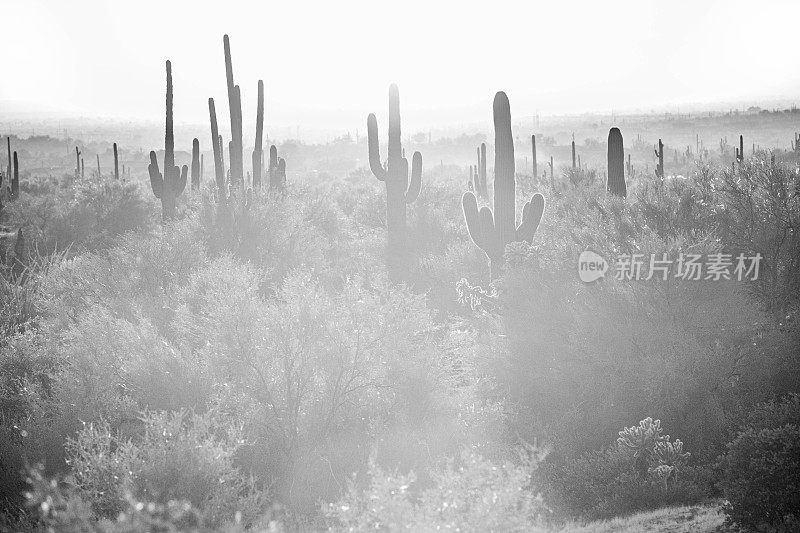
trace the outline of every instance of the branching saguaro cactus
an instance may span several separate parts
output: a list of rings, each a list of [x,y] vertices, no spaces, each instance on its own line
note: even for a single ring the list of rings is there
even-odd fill
[[[278,157],[276,145],[271,145],[269,152],[268,174],[269,178],[269,189],[272,191],[285,192],[286,188],[286,161],[282,158]]]
[[[402,269],[406,254],[406,205],[415,201],[421,189],[422,157],[419,152],[415,152],[412,157],[410,183],[408,160],[404,157],[401,142],[401,122],[399,104],[399,92],[396,85],[392,84],[389,89],[388,157],[385,169],[381,162],[379,147],[377,120],[374,114],[368,115],[368,147],[370,168],[375,177],[386,184],[387,214],[387,260],[390,277],[397,282],[402,278]]]
[[[229,148],[231,179],[231,186],[237,187],[242,185],[244,181],[243,162],[241,94],[238,86],[234,84],[234,80],[229,36],[227,34],[223,36],[227,89],[230,113],[232,141],[230,141]]]
[[[737,161],[741,163],[744,159],[743,141],[743,137],[741,134],[739,137],[739,148],[735,148],[735,157]]]
[[[208,101],[211,129],[211,142],[213,150],[215,177],[219,195],[218,197],[223,199],[227,197],[226,190],[226,180],[223,157],[223,153],[221,137],[219,133],[215,107],[215,103],[213,98],[209,98]]]
[[[261,189],[261,174],[263,163],[263,151],[262,147],[263,141],[264,98],[264,85],[262,80],[258,80],[258,95],[256,121],[256,128],[255,147],[252,156],[252,175],[253,189],[257,191]]]
[[[167,90],[166,95],[166,117],[165,140],[164,169],[163,176],[159,170],[158,163],[155,151],[150,151],[150,163],[148,170],[152,189],[156,198],[160,199],[162,204],[162,217],[164,221],[174,218],[176,211],[176,199],[184,190],[188,175],[188,168],[185,164],[180,170],[175,164],[174,159],[173,105],[173,91],[171,63],[168,59],[166,65]]]
[[[663,179],[664,177],[664,146],[661,139],[659,138],[657,148],[654,152],[657,159],[658,160],[655,171],[657,177]]]
[[[623,138],[619,129],[615,127],[610,129],[608,137],[608,153],[607,158],[608,162],[607,187],[607,192],[623,198],[627,196],[627,191],[625,177],[625,168]]]
[[[543,215],[545,207],[545,198],[538,192],[524,205],[521,224],[516,225],[516,197],[514,147],[511,126],[510,105],[505,92],[498,92],[495,97],[493,107],[495,134],[494,212],[486,205],[479,210],[476,197],[469,191],[463,195],[462,202],[465,219],[471,239],[490,259],[491,279],[495,278],[499,275],[506,245],[511,242],[524,241],[531,243]]]

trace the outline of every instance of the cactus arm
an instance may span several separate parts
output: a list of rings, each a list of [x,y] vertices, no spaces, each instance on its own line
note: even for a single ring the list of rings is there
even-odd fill
[[[174,191],[175,197],[179,196],[185,189],[187,183],[188,173],[188,165],[183,165],[180,169],[180,174],[178,167],[174,167],[174,175],[178,180],[175,187]]]
[[[495,234],[495,226],[491,209],[486,206],[478,210],[476,196],[471,192],[465,192],[462,198],[462,206],[470,237],[475,245],[483,251],[492,261],[502,257],[503,249],[499,246]]]
[[[525,204],[522,215],[522,220],[520,224],[517,228],[517,241],[527,241],[530,245],[537,230],[543,216],[545,208],[545,198],[541,193],[535,193],[530,201]]]
[[[148,170],[150,178],[151,187],[156,198],[161,200],[162,196],[164,183],[162,175],[159,170],[158,163],[155,151],[150,151],[150,163],[148,167]]]
[[[422,160],[421,152],[415,151],[412,157],[412,162],[411,177],[409,187],[406,193],[406,203],[409,204],[414,202],[418,197],[421,190]]]
[[[489,248],[487,236],[483,230],[476,197],[472,192],[466,192],[462,197],[462,207],[469,235],[475,245],[485,252]]]
[[[381,164],[378,140],[377,120],[374,114],[370,114],[368,117],[368,145],[369,163],[371,171],[376,178],[381,181],[385,181],[386,179],[387,172]]]

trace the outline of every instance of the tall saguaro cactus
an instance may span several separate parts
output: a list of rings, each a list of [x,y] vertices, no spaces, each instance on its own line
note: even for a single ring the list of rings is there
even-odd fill
[[[627,194],[625,175],[625,168],[623,138],[619,129],[615,127],[610,129],[608,136],[608,153],[607,158],[608,162],[607,185],[607,191],[612,194],[625,198]]]
[[[396,281],[401,279],[401,271],[406,251],[406,205],[415,201],[421,189],[422,157],[419,152],[415,152],[412,157],[410,181],[408,160],[404,157],[401,142],[401,123],[399,103],[399,92],[396,84],[391,84],[389,90],[388,157],[386,168],[382,165],[379,150],[377,119],[373,113],[368,116],[368,139],[369,165],[375,177],[386,184],[388,244],[387,255],[390,277]]]
[[[220,138],[214,100],[213,98],[209,98],[208,101],[211,130],[211,136],[214,160],[215,178],[220,198],[226,198],[225,189],[226,180],[222,150],[222,145]]]
[[[545,200],[541,194],[537,193],[524,205],[521,224],[516,225],[516,195],[514,150],[511,126],[510,105],[506,94],[501,91],[495,95],[493,106],[495,143],[494,211],[487,206],[478,209],[477,200],[474,194],[467,192],[462,197],[463,211],[470,236],[473,241],[490,259],[491,279],[496,278],[499,274],[506,245],[511,242],[520,241],[532,242],[544,212]]]
[[[486,147],[486,143],[481,143],[477,150],[478,164],[476,167],[476,192],[480,198],[488,198],[487,168],[486,155],[487,152]]]
[[[118,150],[117,143],[113,143],[114,166],[114,174],[115,180],[119,180],[119,171],[118,154]]]
[[[191,190],[198,190],[200,187],[201,172],[199,139],[195,138],[193,139],[192,156],[190,172],[191,182]]]
[[[77,146],[75,147],[76,159],[76,163],[75,178],[82,177],[81,162],[81,152]],[[10,168],[10,162],[9,164],[9,170]],[[10,156],[10,152],[9,150],[9,154]]]
[[[13,153],[13,170],[12,174],[10,178],[10,186],[8,192],[9,199],[13,201],[19,199],[19,172],[18,155],[15,150]]]
[[[574,133],[573,132],[573,137],[571,143],[572,166],[572,170],[576,169],[576,149],[574,137]]]
[[[741,163],[744,159],[743,140],[743,135],[739,135],[739,148],[735,150],[735,156],[737,161]]]
[[[536,136],[531,134],[532,156],[532,175],[536,178],[538,175],[537,155],[536,144]]]
[[[244,181],[243,163],[242,128],[241,94],[238,86],[234,84],[233,71],[229,36],[227,34],[223,36],[227,89],[230,113],[232,139],[229,145],[230,168],[231,174],[231,186],[240,186]]]
[[[252,156],[252,171],[253,189],[258,191],[261,187],[261,175],[263,155],[263,130],[264,108],[264,85],[262,80],[258,80],[258,97],[257,104],[256,127],[255,147]]]
[[[10,141],[10,136],[7,136],[7,158],[8,156],[7,171],[6,178],[10,180],[12,172],[12,155]]]
[[[657,177],[663,179],[664,177],[664,146],[661,139],[659,138],[657,148],[654,152],[657,159],[658,160],[655,172]]]
[[[175,164],[174,157],[173,106],[173,91],[171,61],[166,60],[166,76],[167,80],[166,103],[165,149],[164,158],[164,171],[163,176],[159,170],[158,163],[155,151],[150,151],[150,163],[148,170],[152,189],[156,198],[160,199],[162,204],[162,217],[164,221],[174,218],[176,211],[176,199],[184,190],[188,175],[188,168],[185,164],[180,170]]]

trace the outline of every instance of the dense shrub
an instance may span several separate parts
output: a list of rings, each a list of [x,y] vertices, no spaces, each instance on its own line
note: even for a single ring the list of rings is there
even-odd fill
[[[589,519],[609,518],[663,506],[695,503],[713,494],[713,474],[708,468],[687,465],[688,454],[682,451],[681,440],[670,441],[669,435],[663,435],[657,421],[645,419],[640,424],[622,431],[617,443],[602,450],[586,452],[575,457],[566,457],[557,453],[551,455],[540,467],[537,478],[544,490],[545,501],[554,508],[558,517],[568,516]]]
[[[518,466],[508,462],[496,465],[474,453],[463,452],[457,460],[452,460],[430,472],[431,486],[421,486],[414,474],[390,474],[376,467],[370,468],[368,486],[362,491],[352,482],[348,493],[339,501],[329,507],[328,514],[333,531],[411,530],[416,531],[534,531],[546,510],[531,485],[531,472],[536,464],[528,458]]]
[[[720,460],[722,479],[720,483],[727,502],[724,509],[730,521],[739,525],[757,528],[770,527],[786,530],[796,530],[800,525],[800,394],[791,394],[782,401],[763,404],[756,407],[733,441],[729,443],[727,452]]]

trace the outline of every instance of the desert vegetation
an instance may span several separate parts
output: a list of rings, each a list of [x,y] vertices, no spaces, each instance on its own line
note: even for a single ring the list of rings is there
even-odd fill
[[[223,46],[231,139],[225,144],[217,120],[223,109],[208,98],[209,130],[182,155],[175,148],[173,65],[166,60],[165,146],[140,157],[138,175],[115,142],[112,170],[87,172],[79,146],[69,153],[68,170],[55,177],[27,170],[8,136],[8,163],[0,191],[0,529],[53,531],[374,530],[522,531],[579,528],[588,521],[603,520],[609,530],[635,512],[659,521],[666,506],[738,527],[795,530],[800,522],[800,395],[800,148],[745,151],[742,136],[733,152],[720,142],[718,157],[698,144],[680,155],[681,175],[670,171],[664,145],[626,138],[624,128],[608,127],[606,145],[570,147],[573,164],[561,169],[541,156],[547,139],[512,135],[513,104],[503,91],[486,96],[495,131],[468,140],[467,165],[423,165],[424,146],[408,160],[402,142],[399,87],[388,86],[388,143],[382,146],[377,118],[368,114],[366,143],[357,144],[369,166],[307,179],[287,176],[296,146],[264,146],[264,82],[257,86],[256,134],[249,171],[244,152],[241,88],[235,83],[231,40],[225,35]],[[760,270],[747,277],[634,279],[614,275],[614,258],[635,253],[681,263],[686,255],[761,256]],[[612,264],[603,279],[587,284],[578,277],[578,256],[589,249]],[[651,169],[634,168],[629,154],[636,149],[656,158]],[[600,165],[587,164],[589,149],[602,155]],[[203,152],[214,159],[206,173]]]

